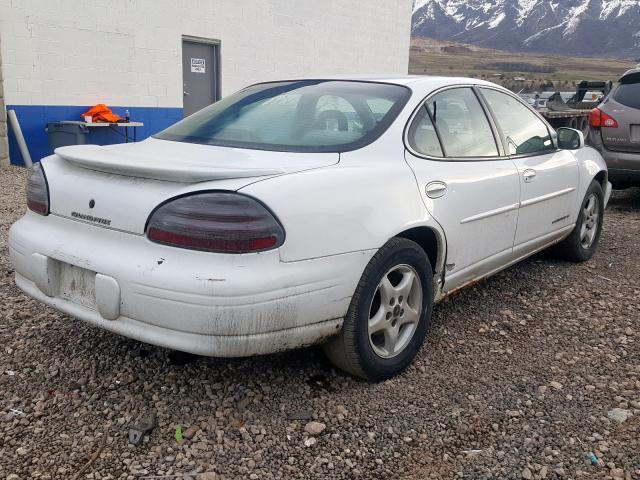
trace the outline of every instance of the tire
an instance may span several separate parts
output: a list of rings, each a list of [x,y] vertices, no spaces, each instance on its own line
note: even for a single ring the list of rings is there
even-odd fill
[[[395,237],[385,244],[370,260],[357,286],[346,315],[341,332],[324,346],[325,354],[335,366],[352,374],[373,381],[381,381],[392,377],[403,371],[413,360],[423,343],[430,323],[433,304],[433,275],[431,265],[425,253],[419,245],[412,241]]]
[[[586,117],[580,117],[578,124],[579,129],[583,134],[585,138],[585,141],[588,137],[589,133],[589,125],[588,118]]]
[[[568,122],[568,127],[574,129],[578,129],[578,120],[576,117],[572,117]]]
[[[564,259],[575,262],[583,262],[589,260],[596,252],[602,230],[602,226],[604,215],[604,198],[601,185],[595,179],[589,186],[582,202],[576,225],[570,235],[558,245],[558,252]]]

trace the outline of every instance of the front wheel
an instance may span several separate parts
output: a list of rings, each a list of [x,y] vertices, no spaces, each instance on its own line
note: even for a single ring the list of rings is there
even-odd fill
[[[558,245],[558,250],[562,257],[568,260],[576,262],[583,262],[589,260],[596,252],[601,233],[604,214],[604,199],[601,184],[594,180],[590,185],[583,200],[576,225],[572,232],[563,242]]]
[[[324,350],[329,359],[338,367],[350,373],[374,381],[384,380],[398,374],[410,364],[422,345],[430,322],[433,301],[432,268],[424,251],[415,242],[400,238],[393,238],[376,253],[367,266],[353,296],[340,334],[325,345]]]

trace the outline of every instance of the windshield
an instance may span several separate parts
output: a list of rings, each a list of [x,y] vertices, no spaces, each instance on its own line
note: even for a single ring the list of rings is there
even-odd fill
[[[404,106],[410,95],[410,89],[399,85],[367,82],[344,81],[307,80],[260,84],[249,87],[219,101],[197,112],[156,135],[157,139],[212,145],[266,150],[304,152],[339,152],[360,148],[378,138],[389,126]]]

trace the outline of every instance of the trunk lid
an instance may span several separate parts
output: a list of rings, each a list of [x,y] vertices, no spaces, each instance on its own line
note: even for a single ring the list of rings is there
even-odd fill
[[[253,182],[271,177],[336,164],[339,159],[338,153],[295,153],[246,150],[149,139],[141,143],[106,146],[83,145],[57,148],[55,155],[43,159],[42,163],[49,189],[51,213],[104,228],[110,228],[143,235],[148,217],[157,206],[168,199],[192,192],[206,190],[220,190],[235,191]]]

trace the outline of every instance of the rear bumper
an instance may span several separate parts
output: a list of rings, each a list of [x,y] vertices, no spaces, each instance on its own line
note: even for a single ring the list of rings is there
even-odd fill
[[[614,184],[623,185],[625,184],[630,185],[636,184],[640,185],[640,165],[637,170],[625,169],[609,168],[609,178]]]
[[[181,331],[172,326],[162,327],[124,316],[120,316],[114,321],[107,320],[96,311],[57,297],[48,297],[31,281],[16,272],[15,280],[18,287],[28,295],[62,312],[108,331],[151,344],[172,349],[200,355],[223,357],[239,357],[272,353],[283,350],[314,344],[337,333],[342,324],[342,319],[335,319],[297,327],[262,333],[238,335],[211,335]]]
[[[154,244],[145,237],[94,226],[52,215],[44,217],[29,212],[11,227],[9,240],[10,254],[15,268],[17,285],[27,294],[56,309],[107,330],[148,343],[202,355],[217,356],[245,356],[269,353],[315,343],[338,332],[357,283],[373,251],[359,252],[297,262],[281,262],[277,250],[257,254],[227,255],[192,251]],[[67,294],[61,287],[70,265],[83,269],[90,281],[79,297]]]
[[[595,131],[591,131],[590,136],[590,144],[600,152],[608,167],[608,179],[614,183],[623,184],[640,184],[640,152],[627,152],[613,151],[606,148],[603,143],[599,132]],[[640,151],[640,144],[638,147]]]

